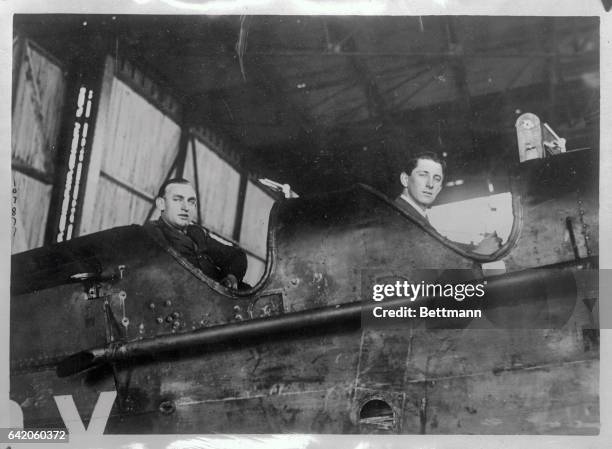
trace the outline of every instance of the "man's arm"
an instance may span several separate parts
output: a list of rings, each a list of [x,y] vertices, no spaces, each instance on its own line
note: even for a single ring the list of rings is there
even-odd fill
[[[223,279],[229,276],[234,276],[238,282],[241,281],[246,273],[247,265],[247,258],[245,253],[242,249],[224,244],[209,236],[208,235],[207,250],[208,254],[219,268],[221,272],[221,278]]]
[[[240,284],[246,272],[247,266],[247,260],[246,255],[243,250],[223,243],[212,237],[206,229],[198,225],[190,225],[187,230],[187,233],[197,246],[197,252],[203,256],[215,267],[216,275],[209,274],[228,288],[237,288]]]

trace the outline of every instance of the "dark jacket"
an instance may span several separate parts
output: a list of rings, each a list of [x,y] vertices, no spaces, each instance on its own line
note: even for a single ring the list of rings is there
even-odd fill
[[[247,266],[246,254],[241,249],[224,244],[213,238],[206,229],[196,225],[187,226],[184,233],[160,220],[147,222],[144,227],[159,240],[164,241],[192,264],[201,270],[203,274],[218,281],[223,280],[227,275],[232,274],[241,282],[246,272]]]
[[[469,252],[473,252],[476,246],[472,244],[466,244],[450,240],[444,236],[443,236],[432,226],[427,218],[422,215],[409,203],[399,196],[394,200],[394,204],[400,208],[403,211],[420,223],[426,228],[434,232],[442,237],[449,243],[465,251]]]
[[[430,229],[435,231],[435,228],[429,223],[428,219],[419,213],[411,204],[406,201],[400,196],[399,196],[394,200],[394,204],[399,208],[406,213],[416,221],[420,223],[424,226]]]

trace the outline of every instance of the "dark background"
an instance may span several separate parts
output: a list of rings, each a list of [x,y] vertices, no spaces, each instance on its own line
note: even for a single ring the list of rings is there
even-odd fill
[[[72,70],[88,71],[106,53],[129,57],[175,96],[182,107],[180,121],[185,124],[205,124],[227,139],[240,164],[254,174],[288,184],[301,195],[342,188],[357,182],[365,182],[392,196],[398,191],[397,177],[403,161],[421,148],[446,154],[450,171],[447,180],[462,178],[465,185],[444,191],[439,202],[474,197],[486,192],[485,178],[503,184],[509,167],[518,161],[514,122],[521,112],[533,112],[568,141],[567,150],[588,147],[597,150],[599,110],[599,19],[595,17],[523,17],[407,16],[379,17],[343,16],[150,16],[15,15],[15,34],[22,33],[41,43]]]

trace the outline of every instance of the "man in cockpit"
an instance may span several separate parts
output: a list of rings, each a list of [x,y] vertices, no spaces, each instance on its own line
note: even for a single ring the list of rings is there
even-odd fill
[[[156,206],[160,213],[160,219],[146,223],[145,228],[158,240],[165,243],[176,251],[205,275],[219,282],[229,288],[244,287],[242,280],[246,272],[247,266],[246,254],[241,249],[224,244],[212,237],[208,231],[194,222],[197,204],[197,199],[195,191],[189,181],[181,178],[175,178],[169,180],[162,185],[156,199]]]
[[[444,174],[446,167],[445,162],[432,152],[424,152],[416,155],[409,160],[400,176],[400,181],[403,188],[401,195],[395,199],[395,203],[398,207],[424,226],[435,230],[430,224],[428,216],[428,210],[434,202],[443,188]],[[501,239],[495,234],[489,234],[477,245],[456,244],[466,250],[481,254],[491,254],[501,246]]]

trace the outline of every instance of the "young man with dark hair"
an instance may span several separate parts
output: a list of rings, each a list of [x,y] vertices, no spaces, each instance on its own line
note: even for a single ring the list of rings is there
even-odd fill
[[[419,219],[424,218],[428,224],[427,211],[442,189],[443,185],[445,167],[445,163],[434,153],[430,152],[424,152],[416,155],[410,159],[406,165],[406,169],[400,174],[400,181],[404,189],[396,202],[402,209]]]
[[[429,208],[433,204],[443,187],[444,176],[446,168],[445,162],[432,152],[423,152],[416,155],[409,160],[404,171],[400,174],[400,181],[403,187],[401,195],[395,200],[395,204],[401,209],[423,225],[432,228],[427,213]],[[497,234],[488,235],[477,245],[471,245],[457,244],[466,250],[481,254],[491,254],[500,247],[501,242]]]
[[[245,274],[247,266],[246,254],[241,249],[224,244],[210,236],[209,232],[204,228],[196,224],[194,220],[196,214],[197,200],[196,193],[190,182],[182,178],[175,178],[169,180],[162,185],[156,199],[156,206],[160,213],[160,220],[148,222],[145,227],[159,239],[164,241],[208,277],[215,279],[228,288],[238,288]]]

